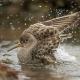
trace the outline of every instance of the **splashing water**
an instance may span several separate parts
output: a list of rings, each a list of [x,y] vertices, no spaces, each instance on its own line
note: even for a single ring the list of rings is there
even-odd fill
[[[55,66],[57,67],[54,69],[53,69],[55,73],[60,74],[65,74],[71,76],[77,76],[75,77],[80,76],[80,65],[77,58],[76,57],[76,56],[71,55],[68,50],[68,53],[65,48],[65,46],[59,45],[58,49],[57,47],[57,53],[56,51],[55,56],[58,62],[60,62],[60,64]]]
[[[76,57],[71,55],[67,52],[66,51],[64,47],[59,45],[59,47],[57,49],[57,53],[55,55],[56,59],[61,62],[67,61],[72,62],[76,62]]]

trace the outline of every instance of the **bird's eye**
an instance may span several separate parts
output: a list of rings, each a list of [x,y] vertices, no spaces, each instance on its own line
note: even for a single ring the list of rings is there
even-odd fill
[[[28,38],[22,37],[21,36],[20,41],[21,44],[26,43],[28,42]]]
[[[21,42],[26,43],[28,42],[28,39],[25,39]]]
[[[25,42],[29,41],[27,40],[29,39],[25,39]]]

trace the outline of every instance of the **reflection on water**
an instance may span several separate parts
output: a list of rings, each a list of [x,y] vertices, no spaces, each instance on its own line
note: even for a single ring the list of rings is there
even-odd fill
[[[15,42],[15,38],[16,40],[18,39],[20,34],[21,34],[22,30],[19,30],[13,31],[9,29],[8,28],[5,32],[4,28],[2,31],[1,29],[0,35],[3,35],[1,36],[3,37],[0,36],[0,39],[2,39],[4,40],[1,40],[0,45],[0,60],[5,63],[10,64],[8,65],[17,69],[17,70],[21,70],[25,73],[28,78],[28,80],[80,80],[80,66],[79,62],[80,58],[80,45],[75,45],[68,43],[61,44],[57,50],[57,54],[56,52],[55,55],[59,63],[58,63],[54,65],[46,66],[46,69],[38,68],[34,67],[33,69],[33,66],[29,65],[25,66],[23,65],[21,66],[19,65],[17,55],[18,49],[15,49],[9,52],[6,51],[11,48],[13,45],[14,47]],[[10,33],[7,32],[9,31]]]
[[[38,69],[32,69],[28,67],[23,67],[23,69],[26,74],[26,75],[30,77],[30,80],[66,80],[70,77],[64,76],[66,75],[63,76],[55,74],[51,74],[49,70],[44,70],[40,69],[42,70]],[[53,71],[53,73],[54,73],[54,72]]]

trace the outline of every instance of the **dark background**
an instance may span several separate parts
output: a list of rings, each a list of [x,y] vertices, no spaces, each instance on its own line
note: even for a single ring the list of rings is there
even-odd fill
[[[25,27],[27,25],[29,25],[33,23],[46,20],[56,17],[61,16],[75,12],[79,11],[80,9],[80,0],[0,0],[0,26],[10,27],[12,24],[15,28],[16,26],[18,27],[19,25],[23,25]]]
[[[30,24],[34,24],[34,23],[47,20],[52,19],[52,18],[61,16],[69,14],[76,12],[80,10],[80,0],[0,0],[0,40],[7,39],[14,39],[18,38],[18,37],[25,28],[29,27]]]

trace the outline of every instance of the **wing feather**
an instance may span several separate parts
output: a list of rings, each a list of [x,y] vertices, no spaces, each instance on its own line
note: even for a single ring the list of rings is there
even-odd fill
[[[60,30],[58,31],[64,30],[64,28],[68,27],[70,25],[74,24],[77,19],[78,21],[78,17],[80,20],[80,12],[78,12],[65,16],[56,18],[46,21],[45,21],[41,23],[47,26],[52,26],[57,28],[58,29]]]

